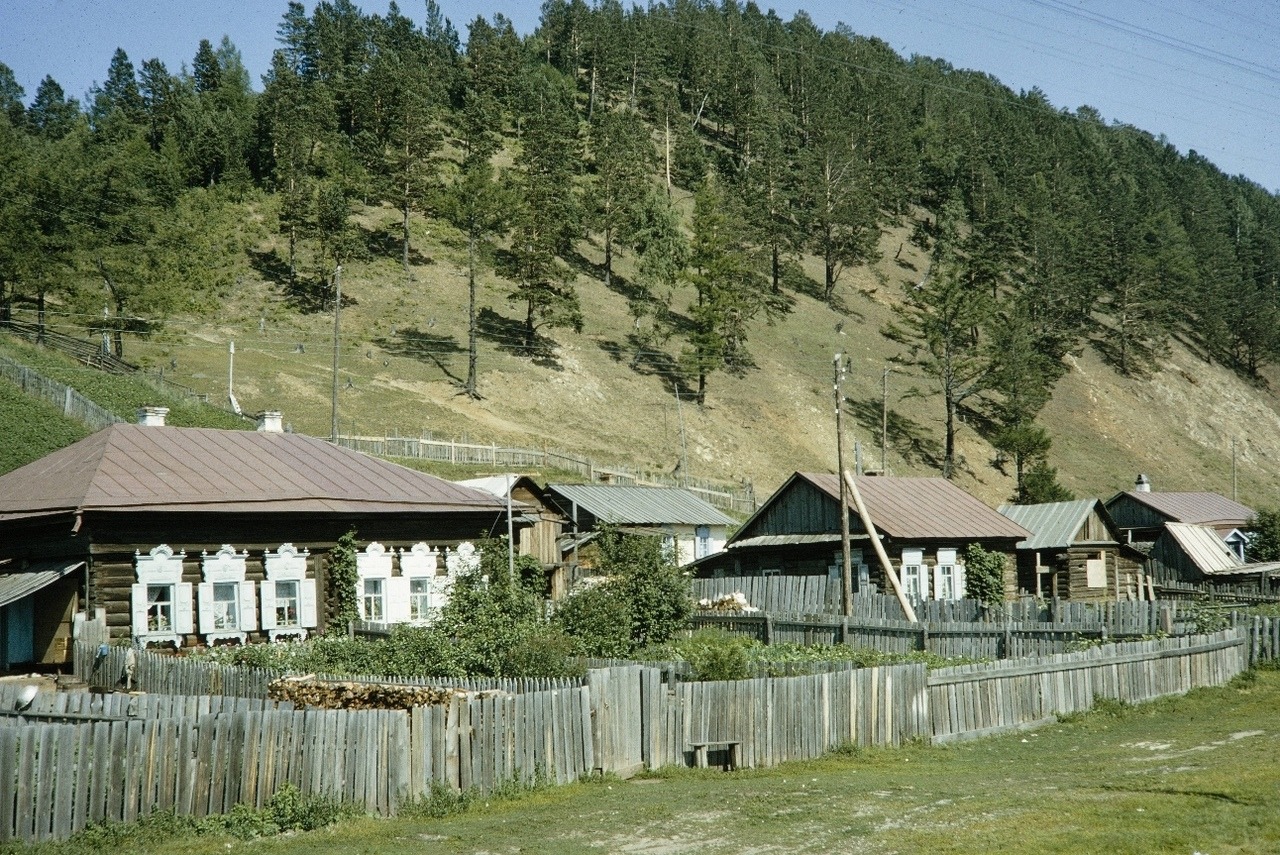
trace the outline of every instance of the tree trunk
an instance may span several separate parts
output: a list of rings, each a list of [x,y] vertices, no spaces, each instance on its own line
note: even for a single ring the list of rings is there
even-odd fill
[[[955,423],[956,403],[951,393],[948,390],[945,394],[946,415],[945,428],[945,445],[943,465],[943,477],[949,480],[953,477],[955,448]]]
[[[535,320],[535,308],[533,299],[528,299],[525,326],[525,340],[524,345],[526,354],[531,356],[534,351],[535,337],[536,333]]]
[[[612,230],[611,226],[606,226],[604,232],[604,260],[603,264],[604,272],[604,283],[607,288],[611,286],[613,253]]]
[[[411,245],[410,228],[410,210],[409,187],[407,182],[404,189],[404,196],[402,212],[402,236],[403,240],[402,255],[402,261],[406,277],[411,277],[410,262]]]
[[[771,266],[772,288],[774,293],[780,293],[780,251],[777,241],[773,241],[771,248]]]
[[[468,369],[465,390],[469,397],[474,399],[479,398],[477,390],[477,325],[476,298],[477,294],[475,268],[475,233],[470,233],[468,237],[469,291],[469,332]]]
[[[43,344],[45,341],[45,292],[43,288],[38,291],[37,300],[37,336],[36,340],[37,344]]]

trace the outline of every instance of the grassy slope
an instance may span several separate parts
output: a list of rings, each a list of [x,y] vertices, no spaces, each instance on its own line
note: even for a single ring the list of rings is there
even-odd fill
[[[24,394],[20,388],[0,379],[0,474],[10,471],[81,439],[89,433],[81,423],[66,418],[58,407]]]
[[[480,341],[480,402],[457,395],[457,382],[466,371],[466,287],[464,248],[456,233],[438,221],[415,221],[417,259],[409,282],[393,245],[345,267],[343,289],[355,302],[343,312],[341,419],[343,432],[422,434],[569,449],[606,461],[670,472],[680,460],[683,422],[690,472],[696,476],[750,479],[764,496],[794,470],[834,467],[830,380],[832,354],[838,347],[852,354],[854,370],[845,388],[856,412],[849,433],[862,444],[867,466],[879,466],[881,371],[899,348],[879,334],[906,282],[917,280],[925,262],[909,244],[893,259],[908,230],[893,228],[882,240],[885,259],[874,267],[850,271],[837,289],[840,311],[800,293],[791,314],[751,332],[750,348],[760,367],[740,378],[712,375],[708,407],[680,406],[658,376],[632,370],[626,336],[633,329],[624,293],[606,289],[588,266],[600,262],[600,247],[586,241],[579,246],[585,261],[577,281],[588,326],[581,334],[552,330],[557,349],[550,365],[518,355],[509,346],[510,329],[499,329]],[[1065,483],[1080,495],[1107,495],[1129,486],[1138,471],[1152,474],[1157,489],[1211,489],[1231,493],[1231,437],[1239,438],[1239,498],[1255,505],[1280,503],[1280,415],[1275,397],[1176,347],[1160,371],[1142,382],[1117,377],[1088,346],[1076,357],[1043,418],[1056,443],[1051,459]],[[332,317],[325,313],[300,314],[275,284],[245,262],[243,282],[213,317],[176,318],[157,340],[130,344],[132,358],[163,365],[177,359],[176,381],[224,397],[228,341],[236,341],[235,392],[246,411],[277,408],[297,430],[328,435]],[[887,463],[895,474],[936,474],[942,439],[941,403],[926,378],[890,374],[891,435]],[[993,449],[966,425],[958,439],[965,463],[959,483],[993,504],[1012,492],[1012,475],[995,467]],[[489,273],[482,277],[481,304],[514,323],[522,310],[505,299],[507,285]],[[371,209],[359,219],[374,237],[392,233],[397,215],[388,209]],[[688,289],[676,294],[676,309],[687,308],[693,293]],[[822,274],[816,260],[806,259],[806,272],[816,281]],[[620,280],[631,274],[626,256],[618,263]]]
[[[818,761],[736,773],[676,771],[654,779],[578,784],[446,819],[359,820],[321,831],[249,842],[192,838],[153,843],[140,839],[130,851],[157,853],[358,853],[396,850],[433,852],[648,853],[934,852],[957,853],[1270,853],[1280,850],[1280,743],[1274,711],[1280,703],[1280,673],[1271,670],[1257,680],[1131,708],[1110,708],[1032,732],[951,746],[868,751]]]

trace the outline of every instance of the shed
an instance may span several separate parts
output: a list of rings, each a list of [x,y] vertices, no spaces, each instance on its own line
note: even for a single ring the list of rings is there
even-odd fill
[[[550,484],[547,488],[548,501],[565,516],[571,537],[566,539],[568,551],[575,551],[584,541],[583,536],[593,532],[600,523],[615,525],[624,531],[661,536],[679,565],[683,565],[720,551],[724,548],[729,529],[736,521],[689,491],[678,488],[651,486]]]
[[[1280,570],[1280,562],[1247,563],[1243,562],[1213,527],[1178,523],[1168,523],[1153,545],[1150,554],[1150,567],[1157,583],[1225,583],[1237,587],[1243,585],[1256,588],[1259,592],[1270,593],[1272,586],[1271,580]]]
[[[300,634],[326,621],[325,563],[338,537],[354,528],[361,540],[388,544],[450,546],[483,533],[505,531],[505,503],[490,495],[300,434],[117,424],[0,477],[0,558],[9,559],[0,578],[8,591],[26,591],[5,605],[2,637],[31,637],[30,663],[55,665],[68,661],[72,614],[103,609],[110,636],[177,645],[272,637],[287,630]],[[31,613],[31,633],[23,629]]]
[[[1040,597],[1045,596],[1080,601],[1098,601],[1143,598],[1142,579],[1144,556],[1126,543],[1121,543],[1119,532],[1100,499],[1084,499],[1074,501],[1025,505],[1002,505],[999,512],[1030,531],[1032,536],[1017,544],[1018,590]]]
[[[1152,492],[1142,489],[1117,493],[1105,502],[1106,508],[1125,542],[1154,542],[1168,522],[1208,526],[1225,539],[1236,529],[1247,529],[1256,514],[1252,508],[1213,492]]]

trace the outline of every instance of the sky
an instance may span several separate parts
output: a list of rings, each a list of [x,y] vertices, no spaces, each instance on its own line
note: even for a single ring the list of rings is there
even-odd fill
[[[817,0],[770,3],[756,0],[761,8],[773,8],[786,20],[802,9],[824,30],[843,22],[858,34],[879,37],[904,56],[920,54],[993,75],[1015,91],[1039,87],[1055,106],[1073,110],[1085,104],[1094,108],[1107,120],[1130,124],[1164,137],[1182,152],[1197,151],[1230,175],[1243,174],[1269,190],[1280,191],[1280,34],[1280,7],[1271,0],[900,0]],[[216,44],[226,34],[239,48],[257,89],[267,68],[286,0],[0,0],[0,61],[12,68],[29,101],[44,75],[52,75],[68,93],[80,98],[105,75],[113,51],[122,46],[136,65],[157,56],[174,72],[190,62],[202,37]],[[465,40],[466,24],[479,15],[506,14],[523,34],[537,25],[539,0],[504,3],[481,0],[437,0]],[[424,16],[423,0],[399,0],[402,12],[420,22]],[[366,12],[385,12],[388,0],[356,0]]]

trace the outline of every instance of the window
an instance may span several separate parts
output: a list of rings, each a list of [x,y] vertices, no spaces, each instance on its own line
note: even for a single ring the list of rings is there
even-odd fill
[[[424,577],[409,579],[409,620],[414,621],[426,621],[429,617],[429,607],[431,579]]]
[[[239,624],[238,610],[239,594],[239,583],[213,583],[213,627],[218,630],[233,630],[238,628]]]
[[[937,563],[934,570],[934,598],[940,600],[956,600],[963,597],[963,583],[961,578],[962,568],[957,562],[957,549],[939,549],[937,553]]]
[[[926,569],[923,563],[923,554],[921,550],[904,550],[902,554],[901,575],[900,582],[902,586],[904,596],[912,601],[921,601],[927,594],[927,584]]]
[[[1097,553],[1094,557],[1087,558],[1085,563],[1086,571],[1086,582],[1088,587],[1095,588],[1105,588],[1107,585],[1107,575],[1105,558],[1101,553]]]
[[[711,553],[711,544],[710,527],[704,525],[695,527],[695,560],[704,557]]]
[[[299,594],[299,582],[295,580],[288,581],[278,581],[274,583],[275,599],[275,626],[279,628],[300,627]]]
[[[202,553],[202,572],[204,580],[197,588],[199,630],[207,644],[223,641],[246,643],[248,631],[256,630],[258,622],[257,599],[257,585],[245,579],[247,552],[238,552],[231,545],[224,545],[214,554]]]
[[[147,632],[168,632],[173,631],[174,623],[174,585],[147,585]]]
[[[385,617],[383,579],[378,578],[363,579],[363,586],[361,603],[362,609],[362,619],[373,622],[383,622]]]
[[[261,599],[261,627],[272,641],[288,638],[304,639],[309,630],[317,626],[316,579],[307,578],[309,551],[299,550],[290,543],[285,543],[275,552],[268,551],[264,554],[263,563],[266,579],[259,587]]]
[[[175,648],[183,646],[186,635],[194,632],[193,605],[193,585],[183,581],[184,552],[176,553],[168,546],[163,544],[154,548],[146,555],[135,551],[136,583],[131,586],[131,634],[141,644],[172,644]]]

